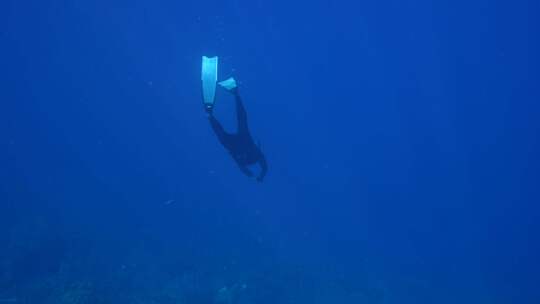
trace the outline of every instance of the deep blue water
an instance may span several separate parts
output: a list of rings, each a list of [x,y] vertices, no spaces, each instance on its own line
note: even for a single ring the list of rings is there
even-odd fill
[[[540,303],[538,280],[540,273],[540,103],[540,1],[393,1],[24,1],[4,0],[0,7],[0,303],[182,303],[187,304],[374,303]],[[201,103],[200,56],[220,56],[220,78],[233,76],[239,80],[253,135],[261,144],[269,163],[269,174],[262,184],[244,176],[213,134]],[[218,91],[215,113],[228,130],[234,128],[234,102],[226,92]]]

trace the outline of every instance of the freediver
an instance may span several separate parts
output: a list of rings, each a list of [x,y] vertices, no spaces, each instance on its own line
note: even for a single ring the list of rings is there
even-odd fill
[[[236,106],[237,128],[236,133],[227,133],[213,114],[213,104],[205,104],[205,109],[208,114],[208,118],[211,126],[219,141],[228,151],[242,172],[249,177],[254,177],[254,173],[250,170],[249,166],[254,165],[258,163],[260,170],[256,178],[257,182],[262,182],[267,172],[268,168],[266,158],[261,150],[260,145],[256,145],[249,131],[247,119],[247,114],[242,102],[236,82],[232,78],[219,84],[234,95]]]

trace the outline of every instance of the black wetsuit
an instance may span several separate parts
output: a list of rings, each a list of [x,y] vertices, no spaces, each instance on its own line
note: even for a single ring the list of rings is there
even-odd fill
[[[208,117],[213,130],[221,143],[229,152],[243,173],[252,178],[254,175],[247,166],[253,165],[258,163],[261,169],[259,174],[256,179],[261,182],[264,178],[267,172],[267,162],[259,146],[256,145],[248,129],[247,115],[237,88],[231,91],[234,94],[236,103],[237,127],[237,131],[235,134],[227,133],[222,126],[212,114],[212,108],[206,110],[209,114]]]

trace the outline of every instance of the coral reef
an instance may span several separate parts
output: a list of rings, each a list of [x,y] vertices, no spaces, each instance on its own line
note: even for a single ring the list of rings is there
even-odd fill
[[[145,240],[122,246],[114,247],[98,242],[85,241],[69,242],[51,232],[46,232],[47,225],[38,219],[28,219],[28,221],[12,227],[10,242],[0,256],[0,299],[13,299],[17,303],[46,304],[253,304],[266,304],[300,302],[319,304],[342,302],[380,304],[385,301],[385,289],[367,284],[368,278],[360,284],[341,284],[334,273],[314,268],[309,269],[291,266],[285,267],[278,262],[270,260],[259,264],[246,260],[244,265],[242,258],[216,252],[216,257],[189,255],[182,255],[183,251],[173,252],[169,247],[152,246]]]

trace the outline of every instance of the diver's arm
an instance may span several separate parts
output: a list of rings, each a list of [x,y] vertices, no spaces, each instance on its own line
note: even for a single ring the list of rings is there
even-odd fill
[[[263,154],[261,154],[261,156],[259,160],[259,164],[261,168],[261,170],[258,177],[257,176],[257,181],[262,182],[267,172],[268,168],[267,162]]]
[[[245,175],[249,177],[253,177],[253,173],[249,170],[247,166],[239,164],[238,165],[240,169]]]

